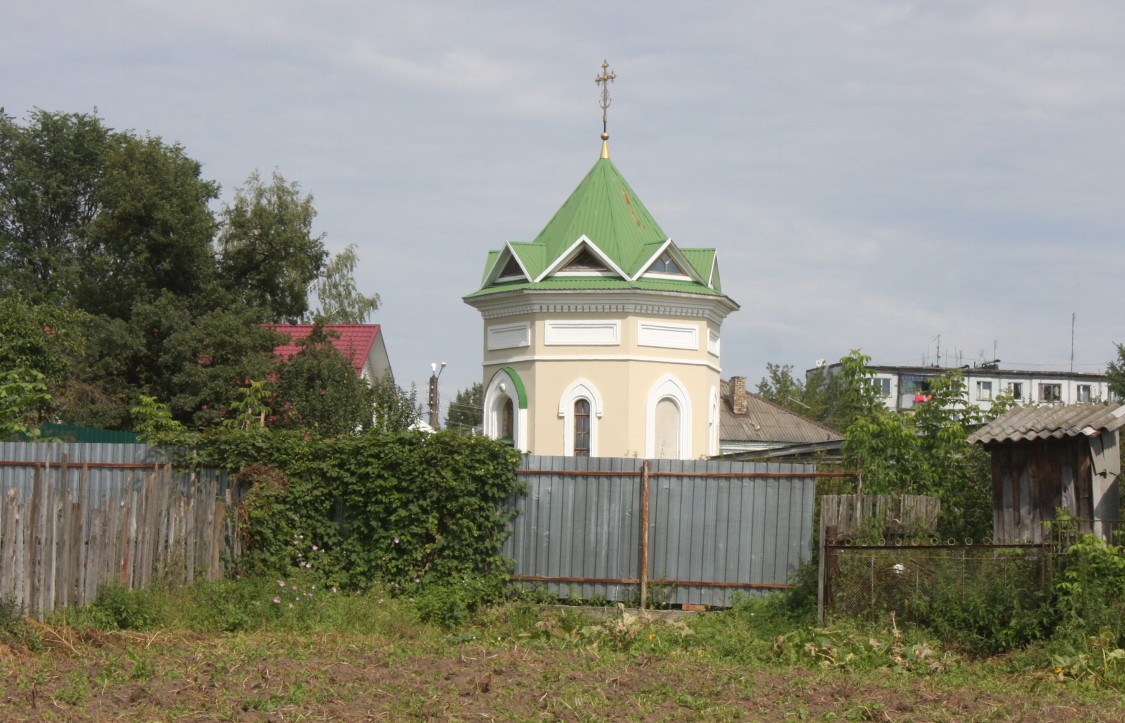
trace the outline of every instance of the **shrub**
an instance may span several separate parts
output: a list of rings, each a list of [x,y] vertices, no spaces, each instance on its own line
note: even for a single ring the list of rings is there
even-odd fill
[[[99,587],[95,600],[88,607],[85,611],[93,625],[105,630],[150,630],[163,624],[165,616],[160,608],[155,591],[141,590],[134,590],[121,583],[108,583]]]

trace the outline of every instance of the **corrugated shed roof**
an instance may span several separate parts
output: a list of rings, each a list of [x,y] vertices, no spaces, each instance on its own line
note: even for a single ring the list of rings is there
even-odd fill
[[[1015,408],[986,424],[968,436],[967,442],[983,444],[998,442],[1047,439],[1060,439],[1080,436],[1095,436],[1104,431],[1114,431],[1125,425],[1125,404],[1113,403],[1062,405]]]
[[[361,374],[380,331],[380,324],[324,324],[322,328],[335,332],[339,336],[331,337],[330,341],[337,350],[347,358],[357,373]],[[300,352],[302,348],[297,342],[308,337],[314,327],[314,324],[304,324],[286,325],[265,325],[269,329],[290,336],[291,342],[277,346],[274,353],[280,360],[286,360]]]
[[[747,393],[747,414],[737,416],[733,411],[730,394],[730,382],[723,380],[720,387],[722,401],[720,413],[720,439],[729,441],[801,444],[842,441],[845,437],[838,432],[814,420],[805,417],[752,393]]]

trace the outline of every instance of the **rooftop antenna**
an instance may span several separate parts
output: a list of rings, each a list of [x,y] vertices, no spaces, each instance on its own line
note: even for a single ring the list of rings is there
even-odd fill
[[[1072,312],[1071,338],[1070,359],[1070,372],[1073,373],[1074,369],[1074,345],[1075,329],[1076,313]]]
[[[607,109],[611,104],[611,100],[608,88],[610,83],[614,81],[616,77],[615,72],[609,70],[608,61],[603,59],[602,72],[595,77],[595,83],[601,87],[601,91],[599,105],[602,110],[602,114],[603,130],[601,136],[602,142],[601,159],[609,159],[607,123]]]
[[[936,342],[936,352],[935,367],[941,367],[941,355],[940,350],[941,334],[938,334],[934,339]]]

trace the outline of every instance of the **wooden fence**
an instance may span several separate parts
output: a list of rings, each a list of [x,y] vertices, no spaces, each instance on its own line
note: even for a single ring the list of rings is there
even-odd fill
[[[821,512],[821,525],[829,531],[829,539],[849,539],[860,533],[877,531],[884,535],[903,536],[930,536],[936,529],[941,507],[940,498],[916,495],[824,495],[820,498]]]
[[[0,443],[0,597],[11,597],[30,615],[42,617],[57,607],[79,606],[92,602],[100,585],[115,581],[137,589],[159,579],[182,584],[201,577],[219,579],[239,552],[230,487],[214,470],[191,471],[160,460],[157,452],[143,445],[59,445],[27,443]]]

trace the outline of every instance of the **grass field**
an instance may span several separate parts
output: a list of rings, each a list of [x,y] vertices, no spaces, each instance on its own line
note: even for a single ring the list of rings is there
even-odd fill
[[[513,603],[483,610],[453,629],[422,623],[412,602],[376,594],[353,596],[284,587],[284,598],[265,584],[254,586],[224,584],[182,592],[132,594],[121,590],[100,603],[43,624],[9,620],[0,654],[0,720],[240,720],[452,720],[681,721],[685,720],[1076,721],[1125,720],[1125,699],[1095,664],[1062,668],[1044,651],[1031,650],[1004,657],[973,661],[915,632],[842,623],[821,630],[791,622],[771,601],[748,601],[734,610],[676,617]]]

